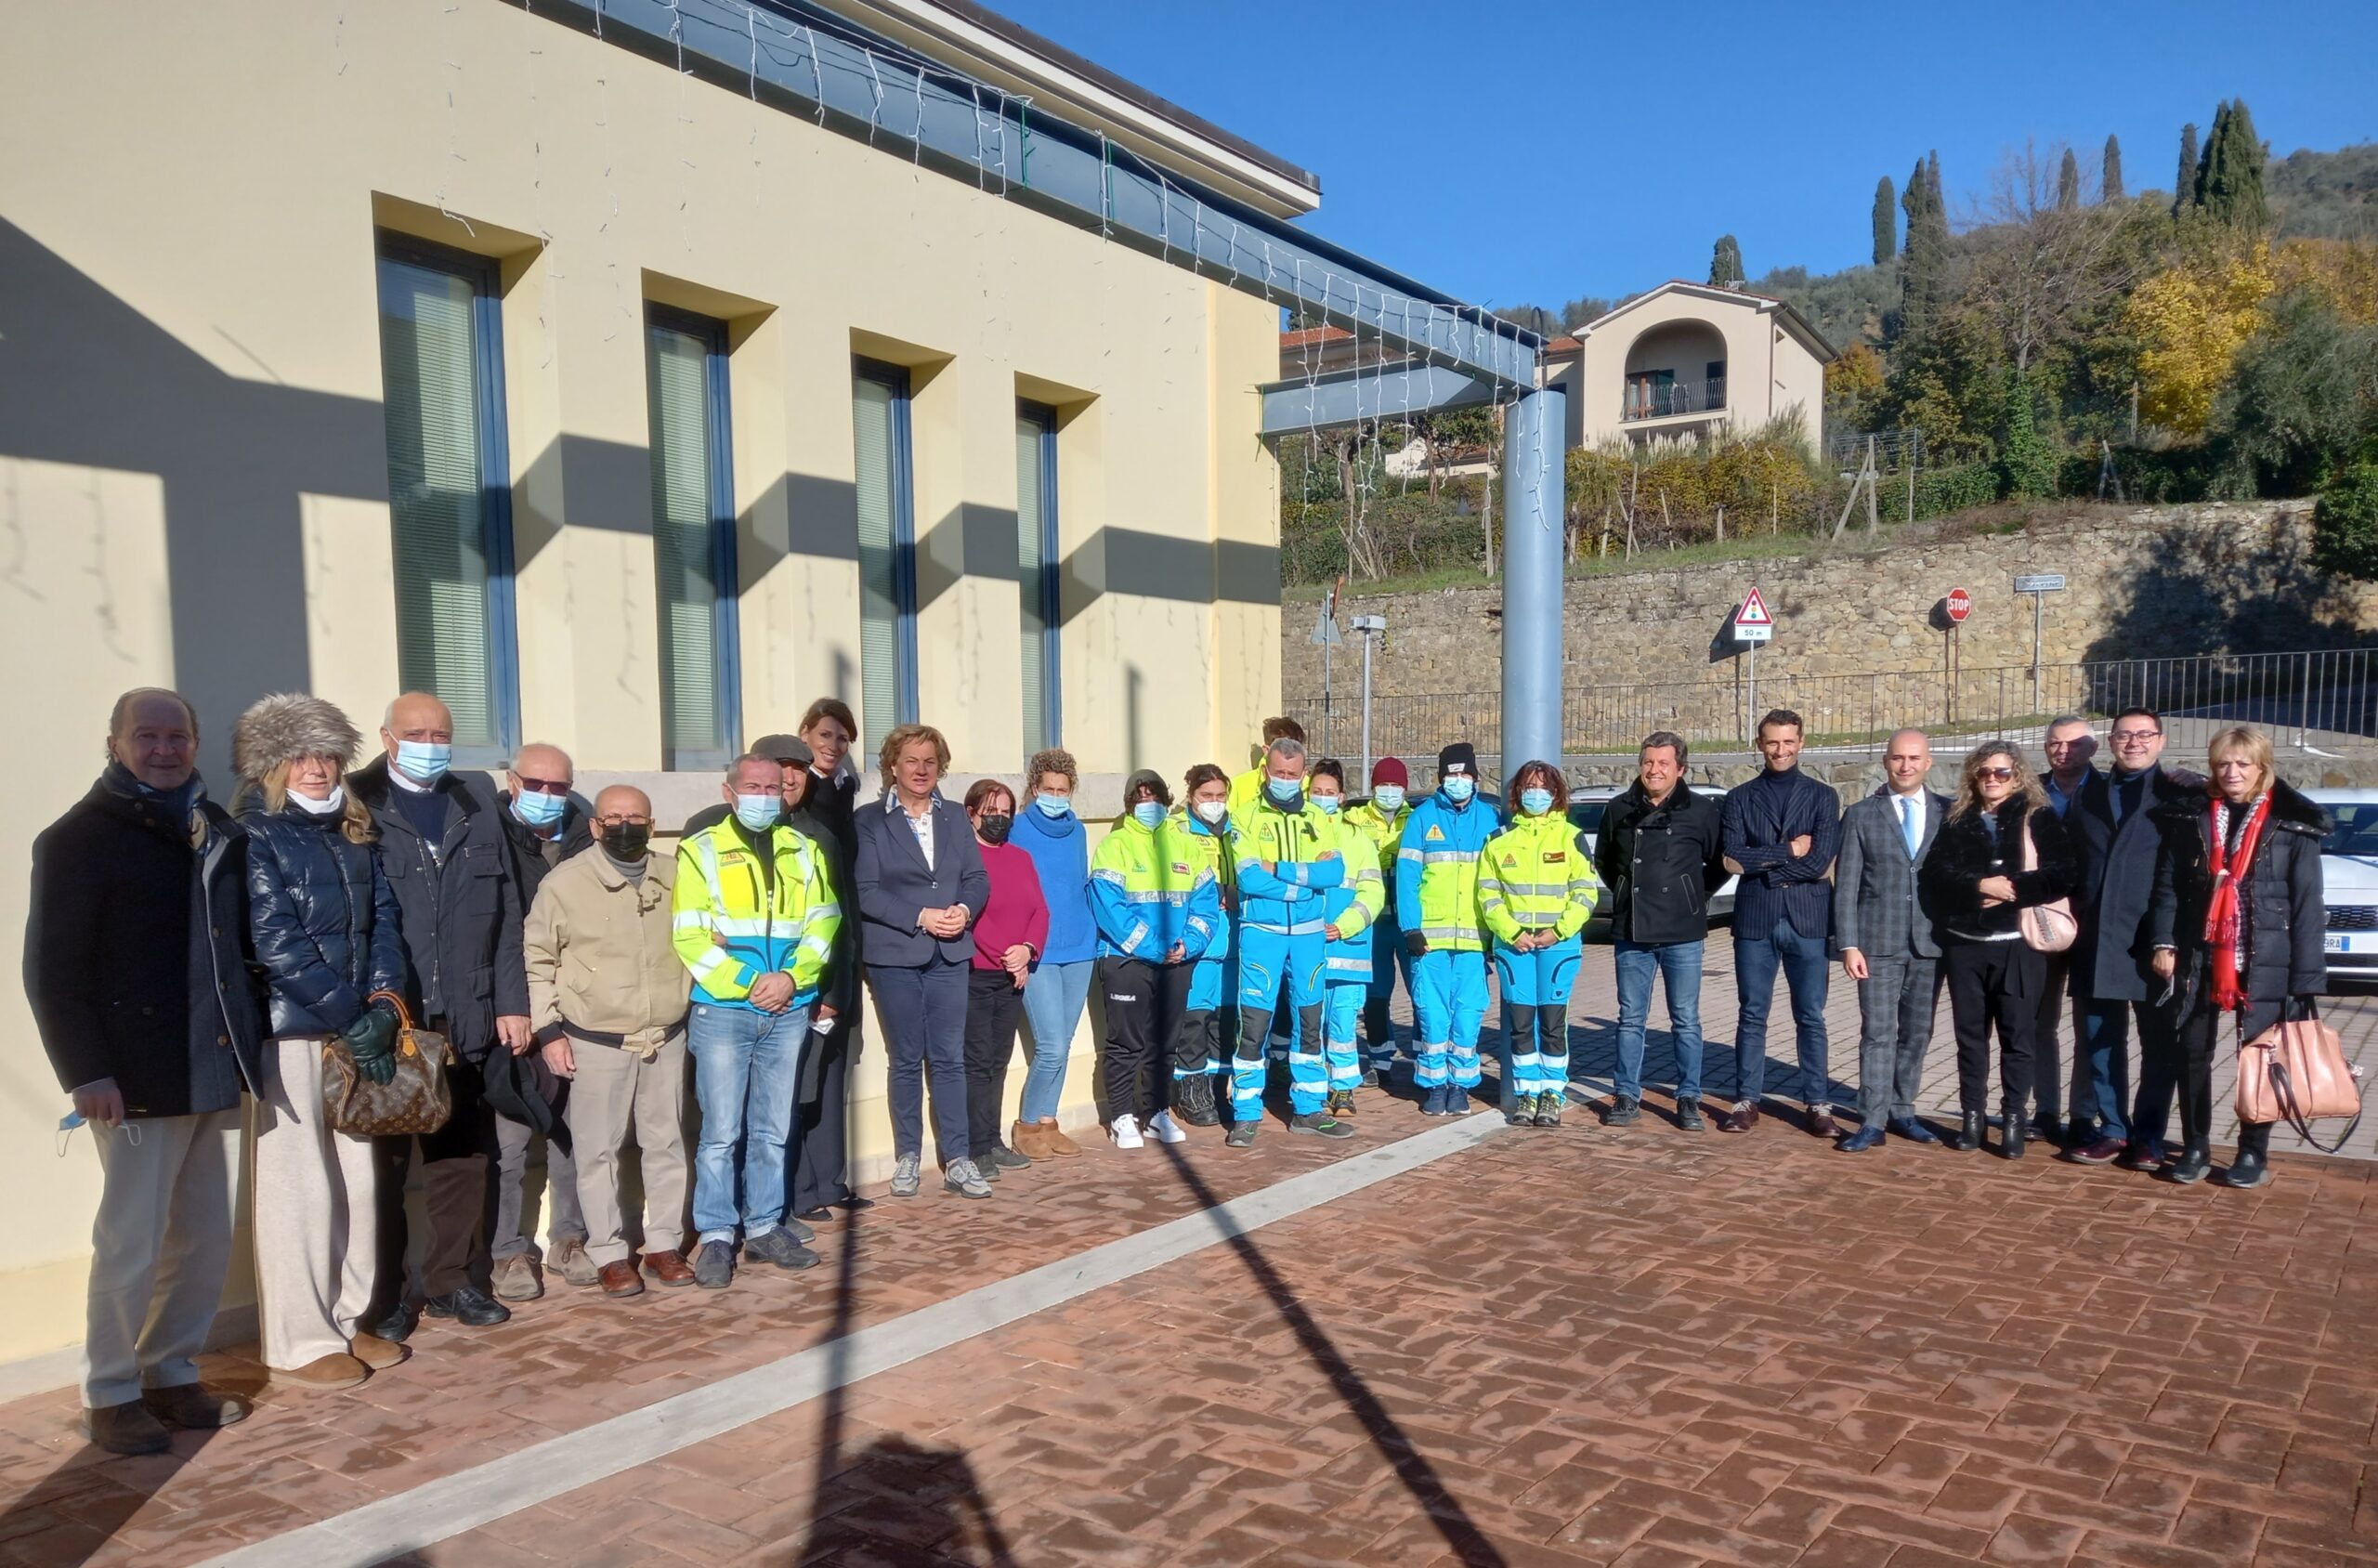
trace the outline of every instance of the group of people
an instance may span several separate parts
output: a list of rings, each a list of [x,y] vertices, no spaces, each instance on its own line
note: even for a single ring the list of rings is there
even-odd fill
[[[1688,742],[1654,732],[1593,840],[1574,826],[1561,766],[1525,761],[1491,794],[1467,743],[1445,746],[1422,799],[1399,758],[1378,761],[1358,803],[1337,759],[1312,757],[1293,720],[1269,720],[1255,767],[1129,777],[1120,817],[1092,850],[1071,754],[1035,753],[1021,795],[994,778],[946,799],[948,746],[930,725],[899,725],[879,746],[882,798],[858,805],[850,709],[821,698],[794,732],[757,740],[662,855],[649,797],[623,783],[581,801],[561,749],[525,746],[497,782],[452,767],[452,716],[425,692],[391,701],[369,764],[356,725],[320,698],[268,696],[237,721],[229,811],[197,777],[198,716],[177,693],[144,687],[118,699],[98,783],[36,842],[25,982],[44,1044],[102,1159],[82,1391],[92,1441],[116,1453],[161,1450],[170,1428],[228,1425],[247,1406],[200,1386],[195,1362],[220,1297],[242,1162],[252,1168],[262,1356],[279,1383],[343,1389],[403,1360],[420,1314],[485,1328],[560,1277],[618,1298],[658,1285],[726,1287],[740,1266],[812,1267],[814,1224],[869,1203],[849,1185],[843,1117],[864,977],[886,1047],[895,1198],[921,1191],[927,1090],[944,1190],[984,1199],[1005,1174],[1082,1152],[1058,1124],[1067,1060],[1094,981],[1104,1000],[1104,1097],[1109,1136],[1124,1151],[1226,1124],[1229,1147],[1252,1145],[1278,1086],[1289,1131],[1339,1139],[1397,1053],[1388,1007],[1399,981],[1412,999],[1411,1082],[1428,1117],[1470,1109],[1489,999],[1501,998],[1504,1115],[1516,1126],[1558,1127],[1570,1092],[1568,1009],[1587,928],[1606,888],[1620,1011],[1610,1126],[1639,1122],[1653,979],[1666,984],[1680,1128],[1704,1129],[1699,998],[1711,893],[1739,876],[1731,934],[1740,1002],[1735,1096],[1717,1126],[1744,1134],[1759,1120],[1774,983],[1787,986],[1809,1130],[1860,1153],[1899,1135],[1937,1143],[1914,1108],[1940,989],[1952,997],[1965,1150],[1985,1143],[1990,1040],[1998,1039],[2002,1153],[2019,1158],[2031,1135],[2187,1183],[2208,1173],[2215,1026],[2231,1013],[2246,1035],[2308,1006],[2321,981],[2320,809],[2277,778],[2267,740],[2234,728],[2211,742],[2212,781],[2161,768],[2162,723],[2141,708],[2113,722],[2114,768],[2098,773],[2086,719],[2051,724],[2044,778],[1999,741],[1968,754],[1953,798],[1931,792],[1929,741],[1913,729],[1890,738],[1882,789],[1841,812],[1834,789],[1798,770],[1802,722],[1779,709],[1758,725],[1762,772],[1719,800],[1687,784]],[[422,1028],[448,1041],[446,1120],[419,1134],[366,1136],[333,1125],[332,1085],[356,1076],[386,1084]],[[1860,991],[1859,1126],[1836,1122],[1823,1007],[1834,961]],[[2268,1126],[2246,1126],[2227,1183],[2264,1182]],[[2065,1127],[2056,1032],[2069,996],[2077,1039]],[[543,1144],[548,1251],[525,1219],[537,1146]],[[428,1218],[416,1273],[404,1197],[416,1158]],[[1007,1074],[1028,1028],[1028,1064],[1013,1126],[1001,1130]],[[634,1141],[644,1203],[638,1228],[622,1210],[621,1156]],[[2145,1069],[2129,1096],[2125,1034],[2136,1020]]]

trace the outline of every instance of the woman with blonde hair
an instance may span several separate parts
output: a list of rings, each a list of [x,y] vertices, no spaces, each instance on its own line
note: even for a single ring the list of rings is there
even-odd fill
[[[255,1222],[262,1351],[277,1382],[315,1390],[348,1387],[406,1358],[406,1347],[379,1339],[359,1326],[372,1294],[376,1230],[372,1140],[332,1129],[325,1114],[325,1058],[344,1048],[359,1069],[384,1083],[393,1075],[396,1014],[370,999],[380,990],[402,992],[406,977],[397,903],[380,861],[371,812],[343,783],[360,735],[337,707],[317,698],[286,693],[266,697],[242,714],[234,732],[233,761],[250,797],[242,820],[249,837],[248,884],[252,937],[269,996],[269,1027],[254,1156]]]
[[[1964,762],[1958,793],[1920,870],[1920,886],[1939,938],[1955,1031],[1962,1127],[1952,1146],[1966,1152],[1982,1147],[1986,1119],[1990,1037],[1993,1024],[1998,1037],[2005,1158],[2022,1158],[2039,999],[2048,984],[2045,956],[2025,941],[2019,911],[2066,896],[2078,876],[2077,854],[2061,820],[2046,804],[2045,791],[2014,746],[1994,740],[1975,748]]]
[[[2165,804],[2152,814],[2162,836],[2148,921],[2155,972],[2175,987],[2177,1062],[2142,1064],[2142,1073],[2177,1080],[2183,1154],[2163,1174],[2181,1184],[2201,1181],[2210,1167],[2212,1055],[2221,1014],[2233,1016],[2241,1045],[2285,1018],[2310,1017],[2326,975],[2322,845],[2332,823],[2324,809],[2279,778],[2268,738],[2242,725],[2215,734],[2208,747],[2209,780],[2205,799]],[[2241,1123],[2236,1156],[2221,1181],[2246,1189],[2265,1184],[2271,1123]]]

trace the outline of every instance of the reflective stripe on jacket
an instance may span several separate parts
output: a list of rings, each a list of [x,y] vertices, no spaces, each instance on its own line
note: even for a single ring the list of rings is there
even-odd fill
[[[1350,869],[1350,880],[1325,893],[1324,920],[1338,926],[1340,937],[1326,947],[1325,982],[1368,984],[1372,973],[1374,928],[1386,905],[1386,882],[1373,854],[1377,843],[1363,827],[1341,817],[1325,817]]]
[[[1195,961],[1224,933],[1220,887],[1208,856],[1170,820],[1152,830],[1126,814],[1102,841],[1091,860],[1090,896],[1099,932],[1099,954],[1162,963],[1175,944],[1184,947],[1183,961]]]
[[[1457,807],[1440,791],[1410,810],[1398,851],[1396,904],[1403,931],[1422,933],[1431,947],[1457,951],[1483,951],[1485,947],[1477,908],[1478,866],[1484,845],[1501,826],[1494,805],[1481,797]]]
[[[1242,922],[1245,928],[1291,936],[1320,933],[1326,923],[1324,893],[1345,883],[1354,868],[1349,865],[1334,821],[1310,806],[1292,813],[1280,810],[1267,797],[1241,819],[1235,843]]]
[[[843,916],[829,877],[826,853],[805,835],[782,823],[767,831],[773,881],[753,843],[732,817],[686,836],[679,844],[672,903],[673,945],[692,976],[694,1001],[749,1008],[751,985],[764,973],[788,972],[794,984],[794,1007],[815,1000]]]
[[[1367,801],[1344,812],[1342,822],[1360,832],[1372,845],[1382,879],[1386,907],[1394,907],[1396,862],[1401,836],[1409,817],[1410,805],[1399,809],[1392,818],[1373,803]]]
[[[1540,817],[1522,817],[1488,841],[1479,865],[1478,893],[1481,920],[1499,943],[1509,944],[1525,932],[1549,928],[1562,940],[1582,932],[1596,906],[1599,889],[1577,830],[1563,813],[1548,812]]]

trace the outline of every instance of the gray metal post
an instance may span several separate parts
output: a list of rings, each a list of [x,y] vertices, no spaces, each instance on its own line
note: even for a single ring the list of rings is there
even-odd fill
[[[2034,613],[2033,688],[2032,713],[2041,715],[2045,712],[2042,700],[2044,647],[2044,615],[2045,593],[2033,593]]]
[[[1506,419],[1503,655],[1500,777],[1507,780],[1522,763],[1540,758],[1560,764],[1562,742],[1565,395],[1555,388],[1523,394],[1509,409]]]
[[[1361,746],[1361,789],[1367,792],[1373,764],[1372,747],[1372,686],[1374,634],[1365,628],[1361,634],[1363,641]]]

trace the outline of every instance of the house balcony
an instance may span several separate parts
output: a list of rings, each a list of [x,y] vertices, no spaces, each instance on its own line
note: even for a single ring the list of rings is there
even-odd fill
[[[1627,385],[1621,421],[1628,424],[1719,412],[1726,409],[1726,380],[1722,376],[1690,382],[1633,380]]]

